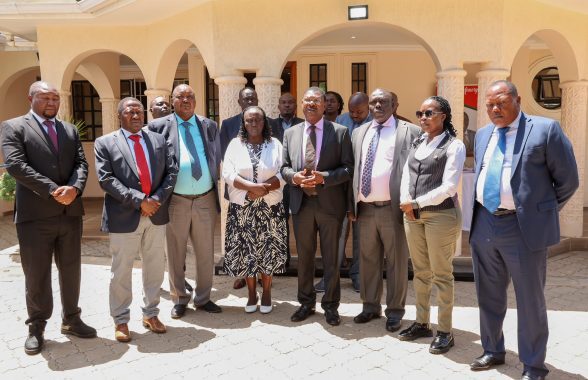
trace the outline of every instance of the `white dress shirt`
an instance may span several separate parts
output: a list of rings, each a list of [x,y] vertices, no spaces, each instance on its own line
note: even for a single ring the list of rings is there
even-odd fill
[[[395,143],[397,127],[397,122],[392,115],[384,124],[380,132],[380,136],[374,159],[371,176],[371,192],[366,198],[359,191],[359,201],[367,202],[382,201],[386,201],[390,200],[390,194],[389,185],[392,167],[394,162]],[[377,127],[379,124],[373,119],[362,141],[361,154],[360,180],[359,182],[361,187],[363,174],[367,153],[373,137],[377,132]]]
[[[515,210],[515,206],[510,181],[512,169],[513,153],[516,137],[521,116],[521,111],[517,117],[508,127],[510,127],[506,134],[506,148],[504,156],[501,179],[500,198],[501,202],[498,208],[511,210]],[[486,175],[488,170],[488,166],[498,142],[498,132],[495,126],[485,152],[476,186],[476,200],[483,205],[483,194]]]
[[[442,178],[442,182],[439,186],[415,199],[420,207],[438,205],[446,199],[455,195],[460,181],[466,156],[466,151],[464,143],[456,137],[449,145],[447,149],[447,158]],[[423,136],[424,140],[418,147],[415,153],[415,158],[421,160],[426,158],[435,151],[438,146],[445,137],[445,133],[440,134],[427,143],[428,134],[424,132]],[[409,194],[410,176],[410,172],[408,159],[402,171],[400,199],[401,203],[411,201],[413,197]]]
[[[315,124],[316,142],[316,156],[315,169],[318,164],[320,157],[323,136],[324,126],[324,119],[322,118]],[[305,159],[306,146],[308,138],[309,138],[310,130],[309,128],[311,124],[307,120],[304,123],[304,129],[302,145],[302,167],[304,167]]]

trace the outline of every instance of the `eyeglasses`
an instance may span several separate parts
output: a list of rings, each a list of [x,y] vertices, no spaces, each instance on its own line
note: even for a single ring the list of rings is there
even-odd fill
[[[416,111],[415,114],[416,115],[418,119],[421,119],[424,115],[426,118],[430,118],[435,114],[443,114],[443,112],[437,111],[427,110],[423,112],[421,111]]]

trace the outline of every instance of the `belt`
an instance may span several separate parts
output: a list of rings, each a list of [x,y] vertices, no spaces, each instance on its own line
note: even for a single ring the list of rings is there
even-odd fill
[[[370,205],[376,207],[381,207],[390,206],[391,204],[391,200],[386,200],[388,201],[379,201],[367,202],[361,201],[361,203],[368,205]]]
[[[491,213],[495,216],[504,216],[516,214],[516,210],[504,209],[499,208],[495,212]]]
[[[211,192],[213,191],[214,187],[209,190],[201,194],[191,195],[181,194],[173,192],[173,195],[175,195],[183,198],[192,200],[197,199],[198,199],[205,196]]]

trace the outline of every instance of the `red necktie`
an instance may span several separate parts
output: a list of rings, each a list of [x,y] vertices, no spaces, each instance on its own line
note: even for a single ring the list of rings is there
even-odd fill
[[[151,182],[149,169],[145,155],[142,147],[140,143],[141,135],[130,135],[129,137],[134,143],[134,150],[137,167],[139,173],[139,177],[143,193],[149,196],[151,189]]]
[[[46,126],[48,134],[56,150],[58,150],[58,140],[56,131],[52,120],[46,120],[42,123]]]

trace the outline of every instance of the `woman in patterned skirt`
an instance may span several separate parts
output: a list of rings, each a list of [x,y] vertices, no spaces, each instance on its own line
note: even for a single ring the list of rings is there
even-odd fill
[[[231,141],[225,154],[223,168],[223,177],[228,186],[230,202],[226,224],[224,269],[232,276],[245,277],[249,294],[245,311],[249,313],[256,311],[259,297],[256,291],[256,275],[261,274],[263,293],[261,299],[260,312],[265,314],[272,311],[271,294],[272,274],[284,272],[287,255],[286,223],[282,201],[282,191],[284,183],[279,172],[282,162],[282,144],[276,139],[271,137],[271,128],[264,112],[260,107],[252,106],[243,111],[243,120],[238,136]]]

